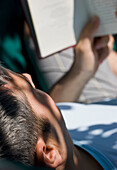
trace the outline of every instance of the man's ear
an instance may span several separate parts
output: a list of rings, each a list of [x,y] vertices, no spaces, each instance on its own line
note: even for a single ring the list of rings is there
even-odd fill
[[[36,149],[36,156],[37,164],[42,166],[46,165],[48,167],[55,168],[59,166],[62,162],[62,158],[61,154],[60,154],[58,149],[57,146],[55,146],[51,143],[48,142],[47,145],[42,138],[39,138],[37,142]]]

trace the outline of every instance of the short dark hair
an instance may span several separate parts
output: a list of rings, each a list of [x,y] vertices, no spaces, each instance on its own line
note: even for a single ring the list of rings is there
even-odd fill
[[[12,94],[13,92],[4,86],[7,82],[6,80],[7,80],[11,81],[12,79],[8,73],[4,68],[0,67],[0,159],[5,158],[12,160],[21,162],[25,164],[31,165],[35,164],[35,149],[38,137],[41,135],[42,128],[45,131],[44,127],[42,127],[43,121],[41,120],[37,120],[37,119],[34,115],[32,110],[25,96],[22,96],[26,99],[22,101]]]

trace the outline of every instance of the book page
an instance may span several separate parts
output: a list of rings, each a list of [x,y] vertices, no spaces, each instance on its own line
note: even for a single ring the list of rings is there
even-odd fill
[[[74,30],[76,41],[77,42],[79,38],[80,34],[82,31],[82,30],[88,21],[89,20],[88,16],[88,12],[86,4],[84,0],[74,0]]]
[[[117,0],[85,0],[86,3],[88,8],[88,14],[90,17],[94,15],[95,15],[99,16],[101,23],[101,25],[98,31],[97,35],[102,35],[106,34],[117,33],[117,18],[115,14],[115,13],[117,10]]]
[[[74,5],[74,1],[72,0],[50,0],[52,1],[44,0],[27,0],[28,2],[31,13],[32,18],[37,38],[37,39],[40,49],[41,54],[43,57],[49,55],[53,53],[61,50],[75,44],[74,29],[73,30]]]

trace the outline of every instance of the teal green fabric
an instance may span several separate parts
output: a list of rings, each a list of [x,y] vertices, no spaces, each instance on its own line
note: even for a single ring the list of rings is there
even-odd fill
[[[117,47],[115,42],[114,45],[113,50],[116,51],[117,51]]]
[[[30,74],[32,74],[31,75],[36,86],[36,87],[40,88],[40,83],[38,78],[39,76],[37,61],[37,60],[34,59],[31,52],[29,51],[31,51],[28,46],[28,49],[25,41],[24,43],[24,13],[21,6],[20,0],[0,0],[0,24],[1,22],[0,31],[0,63],[5,67],[12,70],[13,71],[23,73],[21,72],[26,72]],[[37,57],[36,55],[35,58]]]
[[[0,49],[1,47],[0,55],[1,63],[3,66],[8,68],[12,70],[17,72],[21,72],[22,70],[22,72],[26,70],[27,66],[25,59],[22,53],[22,50],[21,41],[18,35],[16,33],[13,38],[8,36],[3,39],[5,40],[1,41],[0,42]]]
[[[1,62],[3,66],[17,72],[25,72],[27,67],[26,61],[24,57],[22,43],[23,37],[24,21],[24,17],[22,9],[19,0],[0,0],[0,26],[1,24],[0,29],[0,62]]]
[[[114,46],[113,50],[117,52],[117,35],[113,35],[114,39],[115,43],[114,41]]]

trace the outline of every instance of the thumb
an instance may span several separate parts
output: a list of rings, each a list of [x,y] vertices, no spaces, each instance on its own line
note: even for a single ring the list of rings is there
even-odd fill
[[[99,18],[96,16],[92,17],[92,18],[85,27],[82,32],[81,35],[80,39],[88,38],[92,41],[97,30],[99,28],[100,22]]]

